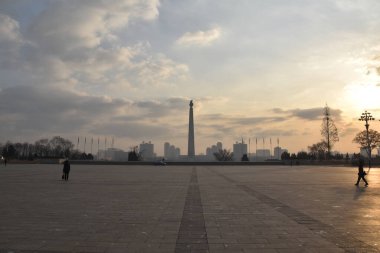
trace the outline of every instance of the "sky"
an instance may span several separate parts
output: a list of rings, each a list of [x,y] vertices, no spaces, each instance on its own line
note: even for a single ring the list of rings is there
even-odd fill
[[[376,118],[380,118],[380,2],[376,0],[237,0],[180,0],[0,0],[0,141],[29,142],[58,135],[71,140],[76,144],[79,135],[82,148],[84,138],[100,140],[100,149],[104,148],[106,137],[109,145],[114,137],[114,147],[128,150],[144,141],[154,143],[156,153],[162,156],[164,142],[168,142],[180,148],[182,154],[187,154],[188,115],[190,99],[194,101],[195,143],[196,154],[205,153],[205,149],[220,140],[227,150],[237,141],[251,142],[250,151],[255,149],[255,138],[259,140],[258,148],[269,148],[270,139],[275,147],[278,138],[281,146],[291,152],[308,151],[307,147],[323,139],[320,133],[324,105],[329,106],[341,139],[332,149],[342,152],[357,152],[359,146],[351,141],[355,134],[365,129],[363,123],[357,120],[366,109]],[[372,121],[369,127],[380,131],[380,121]]]

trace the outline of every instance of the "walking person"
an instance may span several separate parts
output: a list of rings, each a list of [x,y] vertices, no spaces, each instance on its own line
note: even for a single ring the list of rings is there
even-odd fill
[[[355,185],[358,186],[361,179],[365,182],[365,186],[368,186],[368,182],[366,181],[365,176],[367,174],[364,170],[364,161],[363,157],[359,156],[358,167],[358,177],[357,181]]]
[[[66,181],[68,181],[70,169],[70,164],[67,158],[64,163],[63,169],[64,179]]]

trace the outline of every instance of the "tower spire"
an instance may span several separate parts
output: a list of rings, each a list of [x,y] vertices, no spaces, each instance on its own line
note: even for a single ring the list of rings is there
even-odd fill
[[[194,135],[194,128],[193,111],[193,100],[191,100],[189,106],[190,106],[189,113],[189,125],[188,142],[188,156],[190,157],[194,157],[195,155]]]

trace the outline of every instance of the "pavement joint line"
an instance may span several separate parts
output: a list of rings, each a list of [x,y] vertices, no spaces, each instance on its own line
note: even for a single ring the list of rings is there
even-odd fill
[[[207,234],[203,212],[203,208],[198,181],[197,171],[196,167],[193,167],[191,175],[187,193],[181,221],[175,248],[175,253],[189,252],[196,249],[202,249],[203,253],[209,250]]]
[[[224,179],[228,182],[264,203],[273,208],[278,212],[286,216],[297,223],[306,227],[313,232],[321,237],[334,244],[338,247],[342,249],[346,252],[355,252],[356,247],[361,252],[380,252],[379,249],[360,240],[354,237],[341,232],[337,231],[337,229],[320,221],[315,219],[310,216],[299,211],[279,201],[259,192],[254,190],[246,185],[240,183],[210,168],[206,168],[210,171]]]
[[[1,248],[0,253],[68,253],[73,251],[65,251],[47,250],[14,250],[6,249],[4,250],[2,249]],[[95,253],[97,252],[93,252],[81,251],[81,253]]]

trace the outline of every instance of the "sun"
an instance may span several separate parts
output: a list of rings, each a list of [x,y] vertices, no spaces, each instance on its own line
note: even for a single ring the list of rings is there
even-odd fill
[[[354,109],[358,111],[369,110],[380,109],[380,84],[350,84],[345,87],[345,98],[348,104],[350,104]]]

